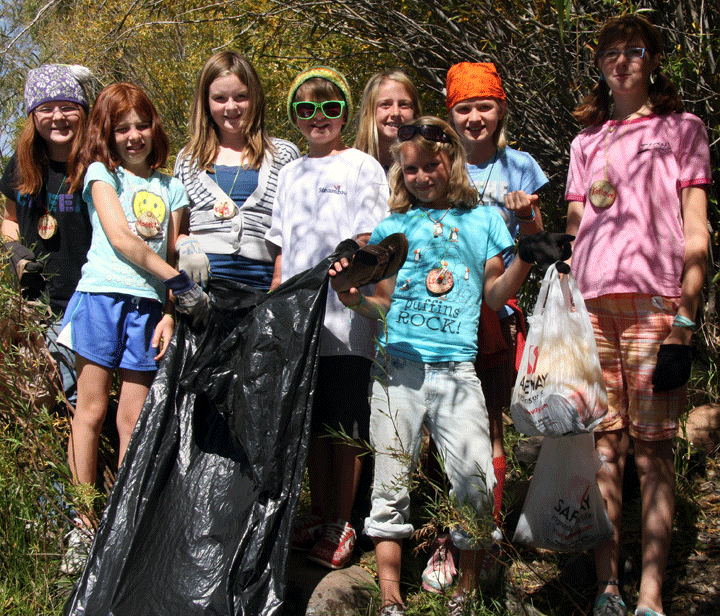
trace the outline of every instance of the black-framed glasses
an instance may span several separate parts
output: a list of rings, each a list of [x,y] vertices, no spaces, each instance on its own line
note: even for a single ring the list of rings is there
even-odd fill
[[[602,50],[598,52],[598,57],[604,61],[614,61],[619,59],[620,55],[624,55],[627,60],[638,60],[643,58],[646,51],[646,49],[642,47],[632,47],[624,50],[610,49]]]
[[[335,100],[329,100],[320,102],[308,101],[294,102],[292,105],[295,113],[298,118],[308,120],[313,118],[319,108],[327,119],[336,119],[342,116],[346,104],[345,101]]]
[[[411,140],[416,134],[420,134],[424,138],[429,141],[446,143],[451,143],[451,139],[440,127],[426,124],[419,125],[407,124],[398,128],[397,136],[399,141],[402,142]]]

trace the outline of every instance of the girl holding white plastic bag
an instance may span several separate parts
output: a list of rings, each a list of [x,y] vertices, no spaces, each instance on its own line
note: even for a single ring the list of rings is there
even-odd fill
[[[710,182],[708,136],[700,119],[687,113],[671,81],[659,70],[662,48],[658,31],[641,16],[625,15],[608,21],[600,32],[594,60],[602,75],[590,94],[575,111],[574,116],[588,127],[573,140],[566,196],[569,203],[567,231],[577,236],[571,264],[593,322],[609,399],[609,413],[597,429],[596,450],[607,463],[597,476],[615,532],[614,538],[595,549],[598,590],[593,616],[626,615],[628,610],[621,597],[619,583],[619,550],[623,473],[629,443],[632,436],[642,495],[642,568],[636,616],[662,616],[662,583],[668,555],[675,502],[672,440],[675,435],[691,365],[691,337],[705,275],[708,242],[706,189]]]

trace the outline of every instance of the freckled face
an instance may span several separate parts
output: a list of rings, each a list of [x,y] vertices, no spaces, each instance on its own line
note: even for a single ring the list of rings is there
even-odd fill
[[[128,170],[137,175],[145,173],[149,168],[147,159],[152,151],[152,127],[149,119],[139,116],[136,110],[132,110],[123,116],[114,128],[114,134],[115,148],[123,166]]]
[[[442,151],[435,153],[430,153],[413,142],[409,141],[403,145],[400,154],[400,160],[405,186],[412,195],[425,206],[437,209],[444,209],[448,207],[447,196],[450,178],[450,162],[446,153]]]

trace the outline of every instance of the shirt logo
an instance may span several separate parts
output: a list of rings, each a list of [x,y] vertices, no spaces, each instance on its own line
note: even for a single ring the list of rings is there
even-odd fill
[[[671,150],[671,146],[669,142],[647,142],[645,143],[641,143],[639,147],[639,153],[647,151],[655,150],[662,153],[669,153]]]
[[[342,189],[341,185],[336,185],[329,187],[319,187],[319,193],[327,193],[341,195],[347,195],[347,191]]]

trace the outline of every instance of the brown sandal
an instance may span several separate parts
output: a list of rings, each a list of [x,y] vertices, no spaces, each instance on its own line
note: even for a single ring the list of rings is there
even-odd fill
[[[332,280],[332,285],[336,292],[342,292],[365,285],[379,282],[396,274],[405,262],[408,250],[408,243],[404,234],[396,233],[384,238],[378,245],[368,244],[356,251],[348,268],[338,274]]]

